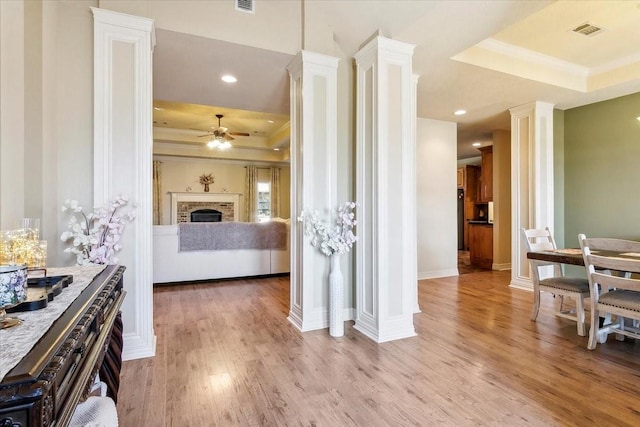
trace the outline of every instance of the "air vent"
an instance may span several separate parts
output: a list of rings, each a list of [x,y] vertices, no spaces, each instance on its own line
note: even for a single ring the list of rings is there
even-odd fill
[[[601,28],[588,23],[585,23],[573,29],[572,31],[583,35],[590,36],[600,33],[602,30]]]
[[[252,0],[235,0],[235,9],[244,12],[251,13],[255,13],[254,5],[254,1]]]

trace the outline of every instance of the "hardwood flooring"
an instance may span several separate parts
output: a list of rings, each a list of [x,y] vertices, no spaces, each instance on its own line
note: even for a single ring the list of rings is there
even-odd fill
[[[640,425],[640,343],[630,340],[619,342],[613,338],[593,351],[586,350],[587,338],[577,336],[574,323],[552,316],[552,296],[544,294],[537,323],[529,320],[532,293],[508,287],[510,272],[485,272],[419,282],[420,313],[414,316],[417,337],[377,345],[353,329],[353,322],[346,322],[344,338],[330,338],[327,330],[299,333],[286,319],[289,304],[288,277],[227,281],[164,287],[154,289],[155,331],[157,335],[157,355],[153,358],[124,362],[118,405],[120,426],[435,426],[547,426],[558,425],[611,426]]]

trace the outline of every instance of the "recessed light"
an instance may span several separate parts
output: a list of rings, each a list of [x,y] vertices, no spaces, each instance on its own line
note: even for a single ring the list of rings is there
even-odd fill
[[[276,151],[280,151],[280,149],[279,148],[275,148],[272,150]]]
[[[237,82],[237,78],[231,75],[225,75],[221,77],[221,80],[228,83],[233,83]]]
[[[159,107],[155,107],[154,105],[154,110],[159,111],[164,111],[164,108]]]
[[[472,143],[472,145],[473,147],[477,147],[481,146],[481,143],[479,142],[476,142]]]
[[[453,114],[458,116],[466,114],[466,110],[460,109],[461,110],[456,110]]]
[[[639,121],[640,121],[640,117],[639,115],[636,119]]]
[[[275,123],[274,122],[273,120],[268,120],[267,122],[271,124]]]

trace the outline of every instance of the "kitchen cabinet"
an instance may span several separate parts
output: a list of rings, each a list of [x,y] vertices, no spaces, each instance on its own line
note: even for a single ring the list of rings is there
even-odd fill
[[[493,260],[493,225],[485,223],[469,223],[469,239],[470,261],[471,265],[483,268],[490,269],[492,268]]]
[[[492,146],[484,147],[478,149],[481,151],[481,168],[479,182],[479,187],[478,202],[486,202],[493,201],[493,157]]]
[[[459,167],[457,170],[457,188],[459,189],[464,188],[464,167]]]
[[[463,217],[462,232],[464,236],[464,250],[469,250],[469,220],[475,219],[475,204],[477,200],[478,188],[479,167],[471,165],[466,165],[458,168],[458,176],[462,175],[462,187],[458,185],[459,189],[463,189],[464,195],[464,212]]]

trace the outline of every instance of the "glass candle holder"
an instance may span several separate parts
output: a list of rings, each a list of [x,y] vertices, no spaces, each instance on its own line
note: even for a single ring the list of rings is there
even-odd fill
[[[40,222],[40,218],[22,218],[22,228],[25,232],[25,237],[26,239],[38,241],[39,240]]]

